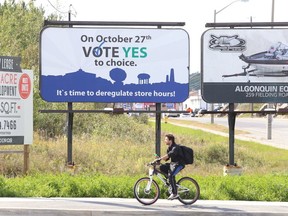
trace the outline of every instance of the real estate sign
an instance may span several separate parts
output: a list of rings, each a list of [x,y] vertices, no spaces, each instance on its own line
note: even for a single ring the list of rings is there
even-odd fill
[[[217,103],[268,103],[287,102],[288,96],[288,29],[245,29],[210,29],[203,33],[202,38],[202,65],[201,69],[202,73],[202,97],[206,102]]]
[[[20,57],[0,56],[0,145],[32,144],[33,140],[33,75],[32,71],[26,70],[22,70],[20,66]]]
[[[40,66],[40,91],[43,99],[50,102],[161,102],[182,102],[188,97],[189,91],[189,37],[186,31],[182,29],[151,29],[145,28],[141,29],[131,28],[66,28],[48,27],[43,29],[41,33]]]

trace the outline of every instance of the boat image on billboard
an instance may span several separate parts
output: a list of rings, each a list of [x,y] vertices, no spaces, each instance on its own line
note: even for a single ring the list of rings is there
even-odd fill
[[[271,46],[268,50],[261,52],[248,56],[241,54],[239,57],[241,60],[248,64],[248,65],[242,67],[243,71],[242,73],[238,73],[227,75],[221,76],[224,78],[238,76],[246,76],[249,83],[250,81],[248,76],[265,77],[281,77],[288,76],[288,46],[282,43],[281,41],[276,44]]]

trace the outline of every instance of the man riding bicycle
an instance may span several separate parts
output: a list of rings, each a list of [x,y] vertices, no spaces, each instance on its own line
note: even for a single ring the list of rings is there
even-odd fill
[[[159,161],[163,160],[168,161],[170,158],[172,162],[163,164],[160,165],[160,169],[163,173],[167,174],[172,188],[172,193],[168,198],[168,200],[172,200],[178,198],[176,183],[175,177],[177,173],[178,173],[185,167],[185,163],[183,158],[183,154],[181,149],[180,146],[175,143],[175,139],[174,135],[170,134],[166,134],[168,135],[165,135],[165,142],[168,147],[167,150],[167,154],[157,159]]]

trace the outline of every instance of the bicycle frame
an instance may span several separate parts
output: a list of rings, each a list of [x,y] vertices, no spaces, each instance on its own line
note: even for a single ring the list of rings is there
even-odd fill
[[[168,184],[167,183],[167,177],[164,178],[163,176],[165,176],[160,170],[156,169],[156,165],[151,165],[149,168],[149,178],[150,180],[147,185],[145,189],[148,191],[149,191],[153,180],[153,176],[156,175],[164,185],[168,187],[170,185]],[[179,193],[184,193],[188,191],[189,191],[189,189],[180,185],[176,183],[176,185],[178,189],[178,193],[181,194]]]
[[[153,180],[153,176],[156,175],[165,186],[170,186],[167,183],[167,178],[165,178],[163,177],[164,173],[163,175],[160,170],[156,169],[156,165],[151,165],[151,167],[149,167],[149,178],[150,180],[148,184],[147,185],[146,190],[150,190],[151,185]]]

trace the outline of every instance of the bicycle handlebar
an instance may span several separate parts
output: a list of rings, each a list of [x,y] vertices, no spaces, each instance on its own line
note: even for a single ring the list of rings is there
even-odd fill
[[[147,164],[147,166],[151,165],[154,166],[161,163],[159,162],[162,160],[157,159]]]

